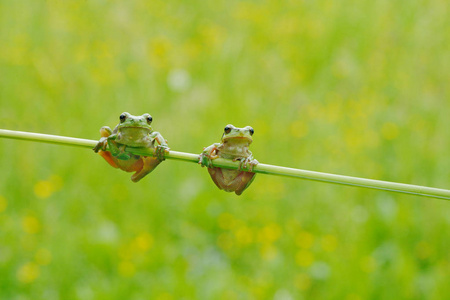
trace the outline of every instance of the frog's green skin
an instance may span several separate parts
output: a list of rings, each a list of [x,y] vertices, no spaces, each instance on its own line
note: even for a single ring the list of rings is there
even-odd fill
[[[152,118],[148,113],[141,116],[134,116],[124,111],[119,117],[120,123],[112,130],[107,126],[100,128],[101,138],[93,150],[98,153],[112,166],[128,172],[135,172],[131,178],[133,182],[137,182],[149,173],[154,170],[159,163],[164,159],[164,151],[168,152],[169,150],[167,143],[160,133],[153,131],[151,126]],[[156,157],[134,155],[126,151],[126,146],[131,147],[143,147],[152,149],[156,153]],[[155,141],[159,144],[155,148]],[[108,146],[109,151],[106,150]]]
[[[247,149],[252,142],[252,136],[254,132],[253,128],[249,126],[242,128],[238,128],[230,124],[225,127],[222,137],[221,143],[217,143],[205,148],[199,157],[199,163],[203,166],[207,166],[210,176],[218,187],[228,192],[234,192],[239,195],[251,184],[254,179],[255,173],[251,172],[254,166],[258,164],[257,160],[253,158],[251,151]],[[235,161],[240,161],[240,166],[239,170],[225,169],[212,166],[211,160],[218,158],[218,157]],[[242,170],[243,166],[246,170],[248,165],[249,172]]]

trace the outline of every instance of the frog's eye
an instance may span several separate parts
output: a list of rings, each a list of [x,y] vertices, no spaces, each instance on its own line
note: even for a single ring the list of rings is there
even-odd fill
[[[224,131],[226,134],[230,133],[232,128],[230,126],[226,126],[224,129]]]
[[[254,133],[254,130],[251,126],[249,129],[250,136],[251,135],[255,134]]]
[[[150,125],[151,124],[153,119],[152,116],[148,115],[146,118],[147,123]]]
[[[124,122],[126,120],[126,116],[123,112],[123,114],[121,114],[119,118],[120,120],[120,122]]]

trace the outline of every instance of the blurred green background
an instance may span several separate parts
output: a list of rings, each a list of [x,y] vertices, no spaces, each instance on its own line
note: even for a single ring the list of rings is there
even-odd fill
[[[446,0],[364,1],[116,1],[98,0],[0,1],[0,6],[0,128],[98,139],[101,125],[115,126],[122,111],[138,115],[148,112],[154,117],[153,128],[162,133],[173,150],[196,153],[219,139],[226,124],[255,127],[252,151],[260,162],[312,170],[450,189],[450,77],[450,3]],[[250,188],[240,197],[217,189],[204,168],[184,162],[167,161],[138,183],[131,183],[130,174],[112,168],[99,156],[86,149],[0,139],[0,299],[443,299],[450,294],[450,206],[446,201],[263,175],[258,175]]]

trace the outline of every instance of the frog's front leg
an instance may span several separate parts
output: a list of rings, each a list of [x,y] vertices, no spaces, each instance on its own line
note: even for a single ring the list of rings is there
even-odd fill
[[[141,158],[143,163],[141,167],[135,171],[137,172],[131,176],[131,180],[134,182],[138,182],[140,180],[155,169],[161,162],[162,161],[155,157],[145,156]]]
[[[170,148],[168,146],[167,142],[159,132],[152,132],[150,135],[150,139],[157,142],[158,144],[155,148],[155,149],[154,153],[156,158],[157,158],[161,161],[165,160],[165,153],[169,153],[170,152]]]
[[[247,157],[239,157],[232,160],[234,161],[238,161],[240,162],[238,171],[239,170],[244,170],[242,171],[252,172],[254,166],[256,166],[259,162],[255,159],[253,157],[251,152],[249,151],[248,151],[250,155]]]
[[[133,154],[126,152],[126,145],[122,144],[118,144],[115,140],[117,139],[117,134],[112,134],[114,135],[110,135],[107,139],[108,148],[111,154],[118,159],[123,160],[128,160],[132,158]]]
[[[198,163],[203,167],[205,166],[209,168],[212,168],[212,160],[218,158],[218,148],[220,144],[219,143],[215,143],[211,145],[205,148],[204,148],[203,152],[199,155],[199,159]]]
[[[247,158],[242,161],[241,162],[240,169],[242,170],[246,170],[248,165],[248,172],[253,172],[253,167],[260,163],[255,159],[251,158]],[[242,165],[243,163],[243,167],[242,169]]]
[[[154,156],[159,160],[161,161],[165,160],[165,153],[169,153],[171,149],[166,146],[161,145],[157,145],[155,148],[154,152]]]
[[[101,137],[99,141],[95,146],[94,149],[93,147],[94,152],[99,153],[112,167],[117,168],[118,168],[117,164],[115,162],[113,157],[110,152],[106,150],[108,143],[108,137],[112,134],[112,130],[107,126],[105,126],[100,129],[100,133]]]
[[[100,129],[100,133],[101,137],[98,143],[95,145],[93,149],[96,153],[100,151],[101,150],[105,152],[108,144],[107,138],[112,135],[112,131],[110,127],[106,126],[104,126]]]
[[[159,132],[158,132],[155,131],[150,134],[150,138],[156,140],[158,144],[164,147],[168,147],[167,142]]]

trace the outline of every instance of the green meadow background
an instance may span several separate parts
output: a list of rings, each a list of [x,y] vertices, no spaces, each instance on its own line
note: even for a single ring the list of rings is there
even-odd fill
[[[0,128],[97,139],[101,125],[115,126],[123,110],[138,115],[148,112],[154,117],[153,129],[162,133],[174,150],[199,154],[203,147],[219,141],[225,125],[253,126],[255,133],[251,149],[256,159],[265,163],[354,176],[445,188],[450,188],[450,2],[446,0],[376,1],[305,1],[159,1],[56,0],[50,1],[0,0]],[[137,184],[130,181],[130,174],[110,167],[101,157],[88,149],[0,139],[0,299],[341,299],[444,299],[450,295],[450,207],[447,201],[258,174],[253,184],[240,196],[218,190],[203,167],[193,164],[168,160]]]

